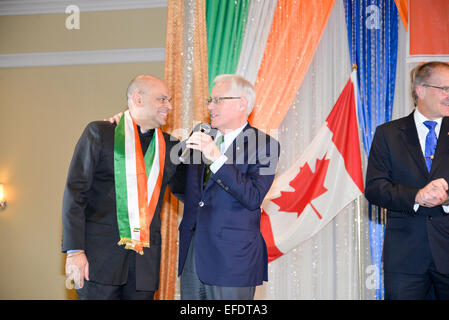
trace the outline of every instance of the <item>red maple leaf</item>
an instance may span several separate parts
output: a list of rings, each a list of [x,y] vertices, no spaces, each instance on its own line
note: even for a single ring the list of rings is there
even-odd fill
[[[290,181],[289,185],[296,190],[291,192],[287,191],[281,191],[281,196],[271,200],[275,203],[280,206],[280,211],[291,212],[297,212],[298,218],[309,203],[320,220],[322,217],[311,202],[313,200],[326,192],[327,190],[324,186],[324,182],[327,172],[330,160],[324,160],[326,156],[326,153],[322,159],[317,159],[314,174],[311,170],[307,162],[300,170],[297,176]]]

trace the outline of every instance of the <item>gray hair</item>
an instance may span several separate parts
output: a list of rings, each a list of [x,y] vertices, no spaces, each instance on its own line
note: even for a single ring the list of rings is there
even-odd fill
[[[423,64],[416,67],[410,72],[411,88],[411,93],[415,107],[418,101],[418,97],[416,91],[416,86],[420,85],[429,81],[432,76],[435,69],[442,68],[449,68],[449,66],[447,63],[438,61],[428,62]]]
[[[213,83],[215,84],[219,82],[224,82],[228,81],[231,85],[231,90],[232,94],[243,96],[248,100],[247,111],[248,116],[251,113],[254,106],[256,96],[254,86],[247,80],[241,76],[236,74],[223,74],[215,77]]]

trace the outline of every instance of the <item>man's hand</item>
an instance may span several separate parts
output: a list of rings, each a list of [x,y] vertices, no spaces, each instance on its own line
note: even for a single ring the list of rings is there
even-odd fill
[[[448,188],[448,184],[444,178],[440,178],[430,182],[430,183],[423,188],[419,190],[415,198],[415,203],[425,207],[433,207],[444,204],[448,202],[448,196],[447,192]]]
[[[71,256],[67,256],[66,261],[66,267],[65,269],[67,278],[74,281],[76,289],[81,289],[84,285],[84,280],[89,281],[89,266],[86,255],[85,256],[84,250]]]
[[[116,123],[117,124],[118,124],[123,114],[123,112],[121,112],[108,119],[104,119],[104,121],[108,121],[112,124]]]
[[[209,160],[213,162],[217,160],[222,154],[221,152],[214,142],[211,136],[199,131],[192,134],[186,141],[186,146],[189,148],[201,151],[205,157]]]

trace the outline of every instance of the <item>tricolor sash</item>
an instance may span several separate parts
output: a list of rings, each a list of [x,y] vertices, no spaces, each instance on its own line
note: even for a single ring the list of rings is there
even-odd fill
[[[115,130],[114,147],[114,168],[117,218],[120,238],[118,245],[125,245],[125,249],[131,249],[143,255],[143,247],[150,247],[150,227],[157,205],[161,189],[165,158],[165,141],[161,130],[157,127],[144,157],[142,151],[137,125],[131,117],[129,111],[125,111]]]

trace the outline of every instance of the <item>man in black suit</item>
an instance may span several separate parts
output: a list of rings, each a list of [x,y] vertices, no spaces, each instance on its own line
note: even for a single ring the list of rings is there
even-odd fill
[[[63,201],[63,233],[62,252],[68,252],[66,263],[66,274],[76,282],[79,299],[153,299],[154,291],[158,289],[159,279],[161,240],[161,230],[160,212],[167,183],[175,189],[179,182],[175,180],[176,165],[170,160],[171,149],[178,141],[160,130],[160,126],[164,125],[171,107],[168,88],[162,80],[148,75],[141,75],[132,80],[127,90],[128,110],[122,122],[116,125],[103,121],[98,121],[88,124],[76,146],[69,170]]]
[[[437,299],[449,299],[449,208],[448,203],[449,159],[449,65],[441,62],[428,62],[411,71],[411,90],[416,109],[408,116],[379,126],[376,130],[369,156],[366,180],[365,196],[372,203],[388,210],[385,238],[383,252],[385,291],[385,299],[425,299],[432,285]]]

